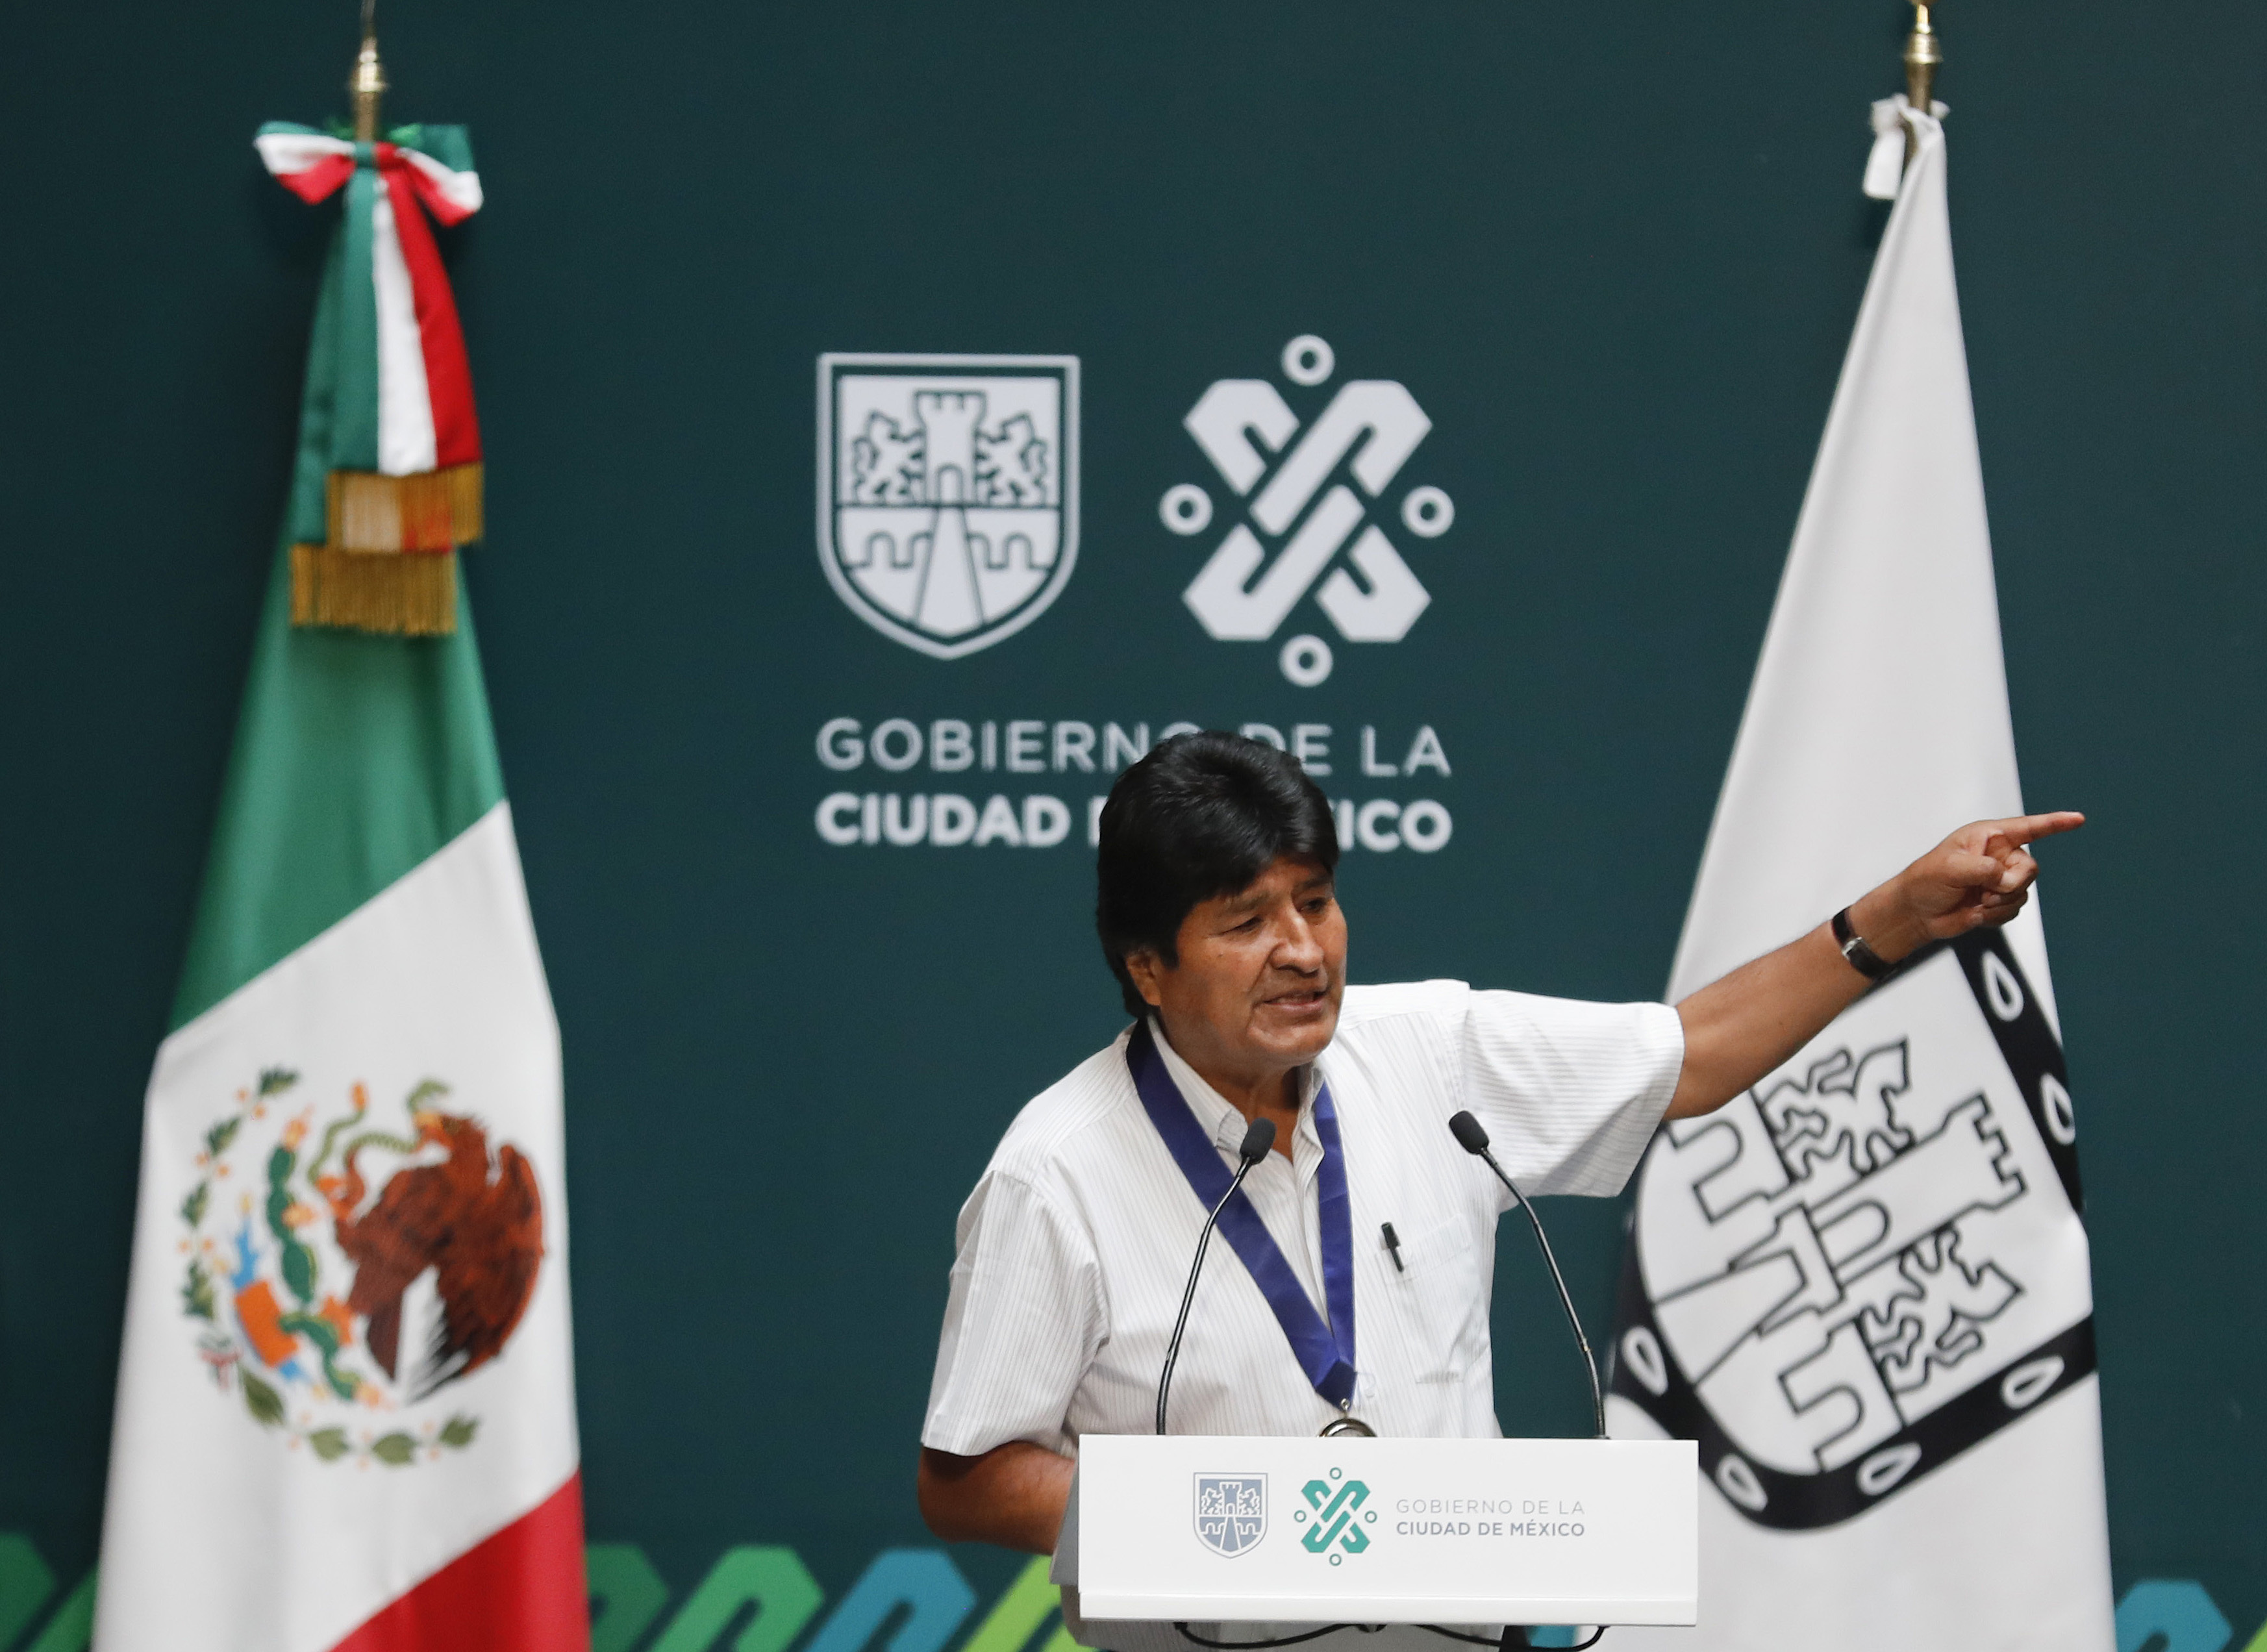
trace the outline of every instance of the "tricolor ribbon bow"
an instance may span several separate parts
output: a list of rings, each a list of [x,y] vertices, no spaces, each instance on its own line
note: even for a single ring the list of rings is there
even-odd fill
[[[483,203],[464,128],[433,125],[397,128],[389,142],[356,143],[289,122],[268,122],[255,139],[263,164],[288,189],[312,203],[344,191],[343,217],[326,264],[313,323],[290,514],[295,622],[397,633],[441,633],[454,629],[457,547],[481,536],[482,450],[457,306],[426,216],[446,226],[461,222]]]

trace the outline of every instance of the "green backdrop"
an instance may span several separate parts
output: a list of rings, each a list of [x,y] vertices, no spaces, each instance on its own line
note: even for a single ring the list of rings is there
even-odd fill
[[[389,115],[468,122],[491,205],[447,237],[488,448],[490,541],[467,556],[505,767],[567,1049],[580,1396],[592,1541],[635,1546],[680,1601],[734,1545],[791,1546],[833,1600],[887,1547],[926,1548],[910,1479],[957,1205],[1018,1104],[1116,1030],[1116,995],[1092,943],[1083,833],[1052,849],[830,847],[812,812],[836,789],[1060,794],[1083,826],[1089,776],[829,771],[813,745],[827,718],[1329,723],[1333,797],[1433,797],[1456,823],[1445,848],[1348,855],[1356,979],[1434,974],[1606,998],[1658,993],[1883,208],[1860,198],[1867,101],[1897,88],[1898,4],[1203,4],[457,6],[386,0]],[[2091,1204],[2117,1579],[2197,1580],[2244,1641],[2267,1612],[2260,1097],[2249,1050],[2261,910],[2263,252],[2256,6],[2002,4],[1943,8],[1955,232],[2028,801],[2095,817],[2051,854],[2045,902]],[[7,785],[0,970],[0,1578],[79,1579],[96,1549],[143,1083],[173,988],[286,474],[313,281],[330,222],[264,177],[249,144],[258,121],[341,112],[353,8],[97,3],[0,15],[0,84],[12,130],[0,648]],[[1077,569],[1036,622],[961,660],[932,659],[862,623],[823,577],[813,532],[814,374],[824,351],[1076,356],[1083,399]],[[1402,643],[1343,642],[1308,597],[1281,628],[1333,641],[1329,681],[1293,686],[1270,644],[1211,641],[1178,598],[1238,507],[1179,423],[1210,383],[1269,378],[1306,419],[1348,378],[1398,380],[1433,425],[1376,514],[1433,598]],[[1500,1416],[1511,1432],[1576,1432],[1585,1405],[1523,1242],[1508,1228],[1496,1315]],[[1619,1210],[1565,1200],[1552,1213],[1594,1326],[1606,1324]],[[1427,724],[1452,772],[1385,781],[1356,773],[1361,726],[1390,760]],[[1418,483],[1452,497],[1454,525],[1429,540],[1399,527],[1398,499]],[[1169,532],[1158,503],[1178,483],[1204,485],[1219,513],[1204,535]],[[1328,340],[1337,376],[1302,389],[1279,362],[1295,334]],[[987,1601],[1018,1562],[974,1547],[951,1559]]]

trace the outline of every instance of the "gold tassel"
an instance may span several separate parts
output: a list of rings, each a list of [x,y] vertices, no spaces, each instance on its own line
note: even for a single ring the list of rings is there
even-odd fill
[[[292,624],[400,635],[447,635],[456,629],[456,571],[454,553],[363,554],[323,546],[296,544],[291,548]]]
[[[354,471],[332,471],[326,483],[327,544],[295,544],[291,548],[293,624],[399,635],[440,635],[455,631],[455,547],[479,540],[483,527],[483,466],[478,461],[438,471],[402,476]]]
[[[327,479],[327,541],[332,547],[352,552],[438,552],[480,540],[483,526],[483,465],[478,461],[437,471],[398,476],[355,471],[332,471]]]

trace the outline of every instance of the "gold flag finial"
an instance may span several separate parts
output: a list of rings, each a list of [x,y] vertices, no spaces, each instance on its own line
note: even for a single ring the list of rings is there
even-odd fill
[[[359,143],[375,143],[378,138],[380,101],[388,86],[378,51],[374,26],[374,0],[364,0],[362,15],[362,42],[354,70],[348,84],[353,99],[356,140]]]
[[[1930,4],[1925,0],[1916,0],[1914,26],[1905,43],[1904,60],[1907,76],[1907,99],[1911,107],[1920,114],[1933,113],[1933,90],[1935,75],[1942,62],[1941,42],[1932,26]]]

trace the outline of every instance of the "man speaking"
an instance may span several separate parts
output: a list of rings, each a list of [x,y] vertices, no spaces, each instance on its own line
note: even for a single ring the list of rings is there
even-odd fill
[[[1202,1276],[1170,1394],[1170,1431],[1216,1435],[1310,1434],[1358,1424],[1376,1435],[1495,1437],[1489,1315],[1495,1226],[1510,1197],[1450,1133],[1454,1114],[1475,1113],[1522,1193],[1610,1195],[1620,1190],[1662,1120],[1713,1112],[1786,1061],[1889,967],[1923,945],[2014,917],[2038,871],[2026,844],[2083,824],[2071,812],[1967,825],[1828,922],[1671,1006],[1574,1002],[1444,981],[1347,988],[1347,923],[1333,892],[1338,845],[1328,802],[1295,760],[1260,742],[1207,732],[1169,739],[1119,776],[1101,814],[1097,926],[1133,1026],[1022,1109],[963,1209],[917,1477],[921,1509],[936,1536],[1047,1553],[1056,1546],[1081,1436],[1152,1430],[1160,1376],[1199,1236],[1255,1121],[1272,1121],[1274,1142],[1242,1186],[1258,1222]]]

